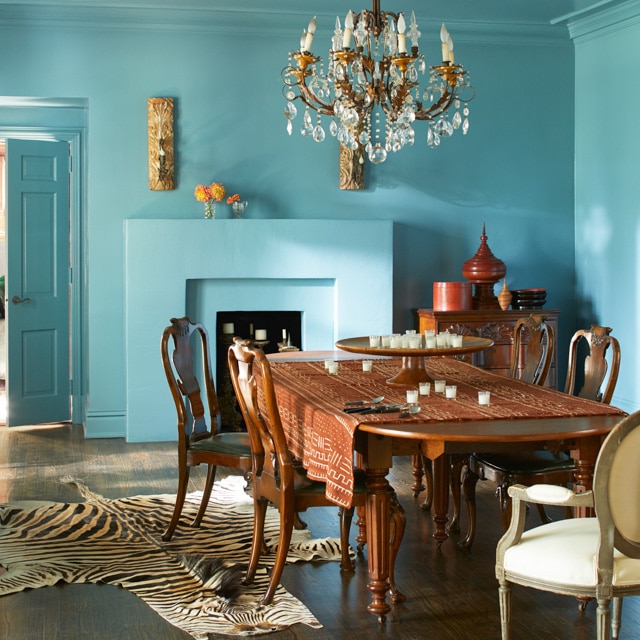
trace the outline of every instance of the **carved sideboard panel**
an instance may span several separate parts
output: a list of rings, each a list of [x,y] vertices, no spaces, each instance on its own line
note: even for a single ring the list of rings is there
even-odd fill
[[[450,332],[469,336],[476,336],[490,339],[495,343],[492,348],[463,358],[482,368],[488,369],[500,375],[508,375],[510,368],[513,331],[516,321],[522,317],[526,317],[534,311],[542,314],[551,325],[554,331],[554,335],[558,335],[558,321],[559,311],[546,309],[513,311],[491,310],[449,311],[434,311],[430,309],[418,309],[419,330],[433,329],[437,332],[449,330]],[[557,343],[554,347],[553,359],[546,386],[557,388]]]

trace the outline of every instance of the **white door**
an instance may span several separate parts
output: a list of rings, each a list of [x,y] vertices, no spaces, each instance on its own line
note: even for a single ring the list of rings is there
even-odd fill
[[[7,335],[7,426],[69,421],[71,417],[70,397],[69,298],[69,147],[68,142],[57,142],[8,139],[6,150],[7,192],[7,269],[5,286]]]

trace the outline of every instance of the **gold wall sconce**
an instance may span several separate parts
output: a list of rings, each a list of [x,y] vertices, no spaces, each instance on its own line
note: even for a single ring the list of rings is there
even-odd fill
[[[172,98],[148,98],[148,159],[149,189],[154,190],[174,190],[174,128],[173,124],[174,102]]]

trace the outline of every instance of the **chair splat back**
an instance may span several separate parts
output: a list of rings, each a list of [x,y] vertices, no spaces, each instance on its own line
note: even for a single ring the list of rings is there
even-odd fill
[[[544,385],[551,366],[554,347],[554,333],[552,328],[545,320],[545,316],[537,313],[532,313],[528,317],[519,319],[514,326],[514,336],[512,348],[511,367],[510,376],[533,384]],[[523,357],[521,362],[521,346],[526,333],[529,338]],[[518,376],[518,371],[521,367],[521,372]]]
[[[163,362],[166,375],[186,436],[192,440],[207,437],[220,429],[221,414],[213,380],[210,359],[208,334],[205,327],[200,323],[192,323],[188,318],[171,318],[171,325],[165,329],[162,339]],[[192,345],[192,337],[195,333],[199,337],[202,365],[202,377],[205,391],[209,420],[206,416],[199,383],[194,370],[194,353]],[[176,371],[173,371],[169,362],[169,344],[171,338],[174,348],[170,358]],[[191,415],[192,423],[188,422]]]
[[[271,375],[271,370],[269,362],[263,351],[258,348],[252,348],[249,340],[234,338],[235,343],[230,348],[233,354],[229,359],[230,371],[236,394],[251,440],[254,454],[259,462],[254,470],[255,477],[264,472],[277,476],[286,485],[293,482],[293,463],[281,421]],[[262,407],[259,400],[256,374],[261,376],[263,381],[262,390],[264,403]]]
[[[621,351],[618,340],[610,335],[612,328],[592,324],[589,330],[579,330],[575,332],[570,343],[567,379],[565,387],[565,393],[610,404],[617,381],[620,364]],[[589,351],[584,360],[583,384],[581,388],[577,389],[579,384],[578,375],[578,347],[583,340],[587,345]],[[611,363],[609,367],[607,358],[609,352]]]

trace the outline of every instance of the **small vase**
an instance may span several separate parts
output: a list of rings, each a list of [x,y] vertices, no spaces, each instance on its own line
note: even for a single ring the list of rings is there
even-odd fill
[[[214,219],[215,217],[215,203],[212,201],[208,201],[204,203],[204,215],[205,219]]]
[[[232,203],[232,210],[234,215],[236,219],[240,219],[242,216],[248,204],[248,201],[237,201]]]
[[[507,289],[506,282],[505,278],[502,289],[498,295],[498,301],[501,309],[506,310],[508,309],[512,299],[512,293]]]

